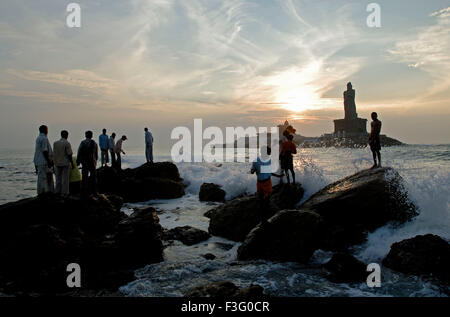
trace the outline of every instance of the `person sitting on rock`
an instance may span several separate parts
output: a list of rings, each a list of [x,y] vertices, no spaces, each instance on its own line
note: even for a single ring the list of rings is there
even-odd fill
[[[373,155],[374,164],[372,167],[372,169],[379,167],[381,168],[381,152],[380,154],[381,148],[380,134],[381,132],[382,123],[379,119],[378,121],[378,116],[376,112],[373,112],[371,115],[373,121],[371,123],[371,131],[369,135],[369,145]],[[378,165],[377,162],[377,156],[378,158]]]
[[[293,164],[293,154],[297,154],[297,150],[295,145],[293,142],[293,136],[294,135],[290,134],[287,137],[287,141],[283,142],[282,145],[281,149],[280,158],[281,168],[285,175],[286,175],[288,184],[290,184],[289,170],[291,172],[293,180],[293,184],[295,184],[295,174]]]
[[[269,200],[272,193],[271,168],[271,161],[270,157],[271,153],[271,149],[268,145],[267,147],[263,146],[265,147],[261,147],[261,155],[252,163],[251,174],[257,174],[257,193],[260,204],[261,209],[261,213],[262,223],[266,222],[266,217],[269,206]]]

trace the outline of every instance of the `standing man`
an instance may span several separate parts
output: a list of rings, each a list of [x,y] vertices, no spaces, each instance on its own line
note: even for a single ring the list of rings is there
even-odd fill
[[[127,140],[127,137],[124,135],[122,138],[117,141],[115,148],[116,157],[116,161],[117,169],[120,170],[121,170],[121,154],[122,154],[126,155],[127,154],[123,151],[122,146],[123,141]]]
[[[72,150],[71,145],[67,140],[69,135],[68,131],[64,130],[61,133],[61,139],[55,142],[53,147],[54,151],[54,159],[55,169],[56,183],[55,192],[64,195],[69,195],[69,168],[77,168],[72,165]]]
[[[109,138],[107,134],[106,135],[107,130],[103,128],[102,133],[99,137],[99,144],[101,152],[101,167],[107,166],[107,164],[109,161],[108,157],[109,143]]]
[[[147,127],[144,129],[145,133],[145,143],[146,149],[145,154],[146,152],[146,157],[147,163],[153,163],[153,137],[151,131],[150,133]]]
[[[52,160],[53,152],[49,141],[47,137],[48,133],[48,127],[44,125],[39,127],[39,135],[36,140],[35,145],[34,163],[37,176],[37,194],[40,195],[44,193],[52,191],[53,183],[53,177],[51,171],[53,164]]]
[[[114,133],[112,133],[111,138],[110,136],[108,144],[109,146],[109,150],[111,157],[111,166],[114,167],[115,167],[116,163],[115,146],[115,140],[116,134]]]
[[[97,194],[97,182],[96,167],[98,159],[98,146],[94,140],[92,140],[93,135],[92,131],[88,131],[85,133],[86,139],[82,141],[79,147],[77,157],[77,165],[82,165],[82,185],[81,191],[83,196],[87,196],[87,194],[92,193],[95,195]]]
[[[295,184],[295,174],[293,164],[293,154],[297,154],[297,150],[295,145],[293,142],[293,137],[292,133],[287,135],[287,140],[282,143],[281,151],[280,156],[281,168],[284,172],[287,178],[287,183],[290,184],[289,170],[291,172],[293,180],[293,184]]]
[[[371,115],[372,120],[371,125],[371,131],[369,135],[369,143],[373,156],[374,164],[372,167],[372,169],[379,167],[381,168],[381,152],[380,154],[381,146],[380,135],[381,131],[382,123],[379,119],[378,121],[378,116],[376,112],[373,112]],[[377,156],[378,158],[378,165],[377,162]]]

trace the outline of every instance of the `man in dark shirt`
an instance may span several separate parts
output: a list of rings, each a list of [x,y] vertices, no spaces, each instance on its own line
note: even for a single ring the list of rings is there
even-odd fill
[[[82,141],[79,147],[77,155],[77,165],[82,165],[82,185],[81,191],[83,196],[86,196],[90,193],[97,195],[97,180],[96,169],[98,157],[98,146],[96,142],[92,139],[93,135],[92,131],[88,131],[85,133],[86,139]]]

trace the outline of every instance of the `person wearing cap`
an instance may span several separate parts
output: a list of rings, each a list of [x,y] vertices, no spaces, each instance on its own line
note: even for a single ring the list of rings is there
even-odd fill
[[[117,169],[121,170],[121,154],[126,155],[126,153],[124,152],[122,147],[123,141],[127,140],[127,137],[124,135],[117,141],[115,146],[116,160],[116,165]]]

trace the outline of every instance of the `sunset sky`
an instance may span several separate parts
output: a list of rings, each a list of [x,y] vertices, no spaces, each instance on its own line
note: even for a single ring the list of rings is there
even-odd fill
[[[80,0],[82,28],[67,28],[66,23],[66,7],[71,1],[52,0],[5,0],[0,2],[0,131],[2,135],[0,147],[33,147],[39,124],[46,123],[50,128],[50,138],[55,141],[61,129],[69,129],[73,143],[79,143],[85,130],[91,129],[98,133],[103,127],[120,135],[127,134],[130,147],[143,144],[143,127],[148,126],[155,135],[157,149],[167,149],[170,143],[170,131],[177,126],[192,126],[193,118],[202,118],[205,126],[272,126],[289,119],[302,135],[316,136],[333,131],[333,119],[343,118],[342,93],[348,81],[352,82],[357,94],[356,100],[359,117],[369,118],[370,112],[377,111],[383,123],[383,133],[408,143],[450,143],[450,2],[442,0],[330,1],[264,0],[116,0]],[[381,7],[381,28],[368,28],[366,5],[376,1]]]

